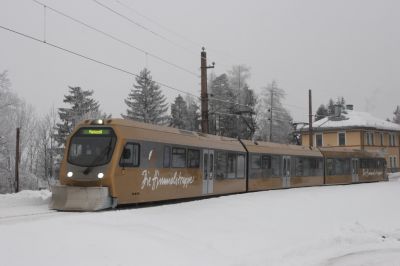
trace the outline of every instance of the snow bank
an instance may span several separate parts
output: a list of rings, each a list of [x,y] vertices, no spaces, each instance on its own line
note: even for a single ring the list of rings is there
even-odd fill
[[[389,173],[388,177],[389,179],[389,181],[400,181],[400,172],[396,172],[398,173]]]
[[[33,191],[29,190],[25,190],[17,193],[5,194],[0,195],[0,219],[2,218],[4,219],[13,216],[33,214],[40,212],[48,212],[48,204],[50,200],[51,196],[51,192],[47,190]]]
[[[4,250],[1,260],[3,265],[99,265],[200,265],[247,265],[251,266],[266,265],[331,265],[335,266],[352,265],[376,265],[385,266],[400,265],[400,215],[399,206],[400,182],[382,182],[354,185],[304,188],[269,191],[221,197],[175,204],[92,213],[55,213],[51,216],[39,219],[18,218],[18,224],[11,218],[5,221],[0,218],[0,250]],[[15,206],[19,204],[10,200]]]

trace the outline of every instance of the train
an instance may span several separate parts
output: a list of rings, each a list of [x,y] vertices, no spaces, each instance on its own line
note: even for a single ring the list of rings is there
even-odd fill
[[[304,146],[245,140],[195,132],[123,119],[96,119],[82,121],[67,139],[64,156],[60,166],[59,184],[52,187],[52,197],[49,208],[62,211],[95,211],[112,208],[121,205],[215,196],[239,193],[300,187],[349,184],[387,180],[386,161],[382,155],[370,152],[339,147],[323,148],[312,148]]]

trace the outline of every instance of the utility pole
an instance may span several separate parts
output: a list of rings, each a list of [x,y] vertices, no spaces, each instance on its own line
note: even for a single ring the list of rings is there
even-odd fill
[[[16,147],[15,164],[15,181],[16,183],[15,192],[19,192],[19,170],[20,152],[20,128],[17,128],[16,131]]]
[[[271,92],[271,96],[270,111],[270,119],[269,117],[270,123],[270,129],[269,142],[272,142],[272,122],[273,124],[272,118],[273,102],[273,88],[272,86]]]
[[[204,46],[202,49],[201,56],[201,114],[202,118],[201,123],[202,133],[204,133],[208,134],[209,132],[208,111],[208,100],[207,81],[207,69],[210,68],[214,68],[215,64],[213,61],[212,66],[207,66],[207,59],[206,54]]]
[[[309,91],[309,144],[310,150],[313,146],[313,134],[312,117],[312,94],[310,89]]]

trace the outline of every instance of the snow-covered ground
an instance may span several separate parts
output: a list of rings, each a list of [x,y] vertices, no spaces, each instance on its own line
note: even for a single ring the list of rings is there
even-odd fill
[[[389,182],[338,186],[303,188],[252,193],[158,206],[89,213],[52,212],[46,208],[51,193],[45,191],[38,192],[26,191],[16,194],[0,195],[0,265],[7,265],[151,265],[329,265],[400,265],[400,174],[392,175]]]

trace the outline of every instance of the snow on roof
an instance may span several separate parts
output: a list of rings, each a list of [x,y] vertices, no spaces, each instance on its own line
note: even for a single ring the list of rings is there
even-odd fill
[[[313,123],[313,128],[315,129],[322,128],[320,129],[331,128],[346,128],[353,127],[373,128],[387,130],[400,131],[400,125],[395,123],[389,122],[385,120],[377,118],[368,113],[364,112],[357,111],[351,110],[345,110],[340,117],[326,117]],[[302,130],[308,129],[308,125],[302,128]]]

